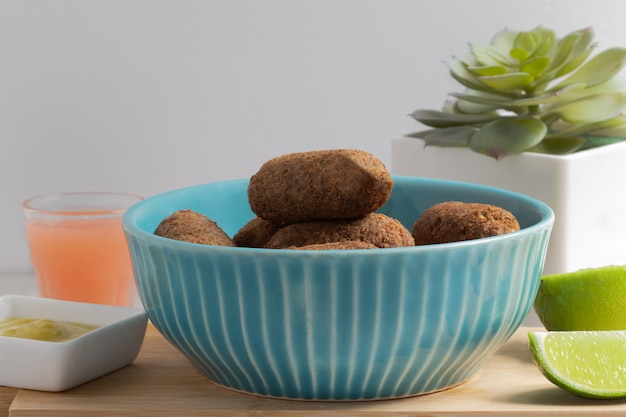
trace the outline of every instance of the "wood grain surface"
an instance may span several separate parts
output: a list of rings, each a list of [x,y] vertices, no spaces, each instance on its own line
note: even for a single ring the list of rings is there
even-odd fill
[[[8,417],[8,410],[12,402],[14,397],[17,393],[18,390],[14,388],[4,387],[0,387],[0,417]]]
[[[12,417],[83,416],[223,416],[402,416],[536,416],[540,415],[597,416],[626,416],[626,400],[587,400],[573,396],[548,382],[531,361],[527,343],[528,328],[522,328],[491,358],[477,376],[458,387],[439,393],[403,399],[365,402],[307,402],[261,398],[224,389],[206,380],[150,325],[139,357],[127,367],[66,392],[52,393],[0,388],[0,416],[5,415],[12,397],[16,394],[7,414]]]

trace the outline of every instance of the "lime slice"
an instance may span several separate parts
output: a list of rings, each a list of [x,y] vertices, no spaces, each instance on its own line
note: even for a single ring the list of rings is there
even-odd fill
[[[583,269],[574,272],[542,276],[534,306],[535,310],[545,328],[550,331],[559,330],[571,331],[576,330],[626,330],[626,266],[607,266],[596,268]]]
[[[559,332],[528,332],[529,346],[532,358],[546,378],[556,385],[576,395],[588,398],[601,399],[610,399],[626,397],[626,331],[563,331]]]

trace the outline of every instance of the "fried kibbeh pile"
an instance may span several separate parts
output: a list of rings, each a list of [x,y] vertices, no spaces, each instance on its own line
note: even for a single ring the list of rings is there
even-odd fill
[[[481,203],[444,202],[427,209],[414,224],[411,232],[397,220],[376,212],[389,199],[393,186],[393,179],[382,162],[367,152],[349,149],[338,149],[286,154],[267,161],[250,179],[247,192],[250,206],[256,216],[246,224],[231,238],[213,221],[204,215],[188,210],[179,210],[162,221],[155,230],[155,234],[168,238],[211,245],[280,249],[301,249],[310,250],[390,248],[451,242],[487,237],[519,230],[520,226],[513,215],[502,208]]]

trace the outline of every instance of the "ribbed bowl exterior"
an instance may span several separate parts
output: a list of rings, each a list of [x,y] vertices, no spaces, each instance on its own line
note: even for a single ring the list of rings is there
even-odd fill
[[[203,211],[231,233],[253,216],[245,208],[220,216],[230,204],[247,203],[245,180],[197,186],[148,199],[127,211],[124,222],[141,300],[154,326],[195,365],[208,380],[228,388],[264,396],[311,400],[364,400],[405,397],[443,390],[468,380],[520,325],[531,308],[540,278],[553,219],[550,208],[529,198],[486,188],[473,189],[479,201],[492,195],[500,205],[516,208],[522,221],[532,223],[518,233],[473,241],[420,247],[350,251],[302,251],[212,247],[164,239],[150,233],[162,218],[180,207]],[[439,191],[429,199],[461,199],[470,185],[399,177],[388,207],[384,209],[406,223],[409,216],[417,218],[414,210],[433,205],[419,196],[434,184]]]

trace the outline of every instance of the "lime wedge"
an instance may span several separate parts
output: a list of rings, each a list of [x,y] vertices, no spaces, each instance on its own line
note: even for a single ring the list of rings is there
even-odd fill
[[[533,360],[547,379],[556,385],[578,396],[597,399],[612,399],[626,397],[626,331],[561,331],[559,332],[528,332],[529,346]]]
[[[620,265],[612,265],[603,267],[583,269],[573,272],[543,276],[541,280],[534,304],[535,311],[546,329],[550,331],[561,330],[567,331],[582,330],[626,330],[626,266]]]

